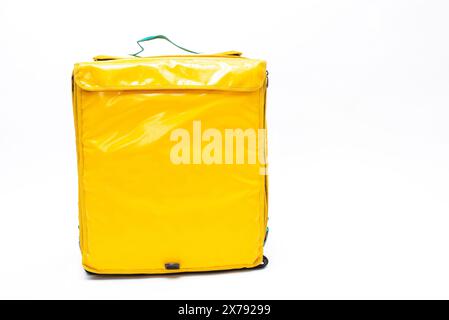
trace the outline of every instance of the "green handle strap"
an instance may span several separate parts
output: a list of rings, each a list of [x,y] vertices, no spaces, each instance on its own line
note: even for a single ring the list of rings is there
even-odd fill
[[[149,36],[137,41],[137,43],[141,49],[141,50],[134,54],[131,54],[132,56],[139,57],[139,54],[143,52],[145,49],[142,47],[141,42],[150,41],[156,39],[162,39],[167,41],[178,48],[187,52],[195,54],[198,54],[198,52],[192,51],[182,47],[176,44],[165,36],[163,35],[156,35],[154,36]]]

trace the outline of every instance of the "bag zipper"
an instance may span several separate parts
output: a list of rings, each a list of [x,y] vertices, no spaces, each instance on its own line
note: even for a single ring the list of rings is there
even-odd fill
[[[121,60],[128,59],[132,60],[137,59],[164,58],[169,58],[171,57],[176,58],[189,57],[187,58],[196,57],[210,57],[233,58],[242,58],[247,59],[241,56],[243,53],[236,51],[227,51],[223,52],[214,54],[208,54],[186,55],[163,55],[157,56],[139,57],[131,56],[133,55],[127,56],[118,56],[100,55],[93,57],[93,61],[102,61]]]

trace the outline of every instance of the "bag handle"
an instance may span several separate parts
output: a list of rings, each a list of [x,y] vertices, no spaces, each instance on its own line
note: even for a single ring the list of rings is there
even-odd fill
[[[158,39],[162,39],[167,41],[178,48],[187,52],[195,54],[199,54],[199,53],[185,48],[178,45],[165,36],[163,35],[156,35],[154,36],[149,36],[141,39],[137,41],[137,43],[141,49],[141,50],[136,53],[130,55],[137,57],[139,57],[139,54],[143,52],[145,50],[143,46],[142,48],[141,42],[152,41],[150,40]]]

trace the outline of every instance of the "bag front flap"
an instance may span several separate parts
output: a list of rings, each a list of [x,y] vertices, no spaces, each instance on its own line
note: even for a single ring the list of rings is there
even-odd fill
[[[185,89],[208,90],[243,91],[252,91],[260,89],[264,83],[266,75],[266,62],[259,60],[242,58],[204,57],[186,56],[184,57],[163,57],[89,62],[76,64],[74,70],[74,78],[76,83],[81,89],[89,91],[117,91],[140,90],[180,90]]]

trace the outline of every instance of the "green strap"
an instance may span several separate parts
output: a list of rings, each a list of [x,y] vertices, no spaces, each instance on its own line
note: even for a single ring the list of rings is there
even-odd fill
[[[140,56],[138,55],[144,51],[144,49],[141,44],[141,42],[150,41],[156,39],[161,39],[165,40],[169,42],[180,49],[190,53],[197,54],[198,54],[198,52],[192,51],[182,47],[176,44],[165,36],[163,35],[156,35],[154,36],[149,36],[137,41],[137,43],[141,49],[141,50],[134,54],[130,54],[133,56],[138,57]]]

